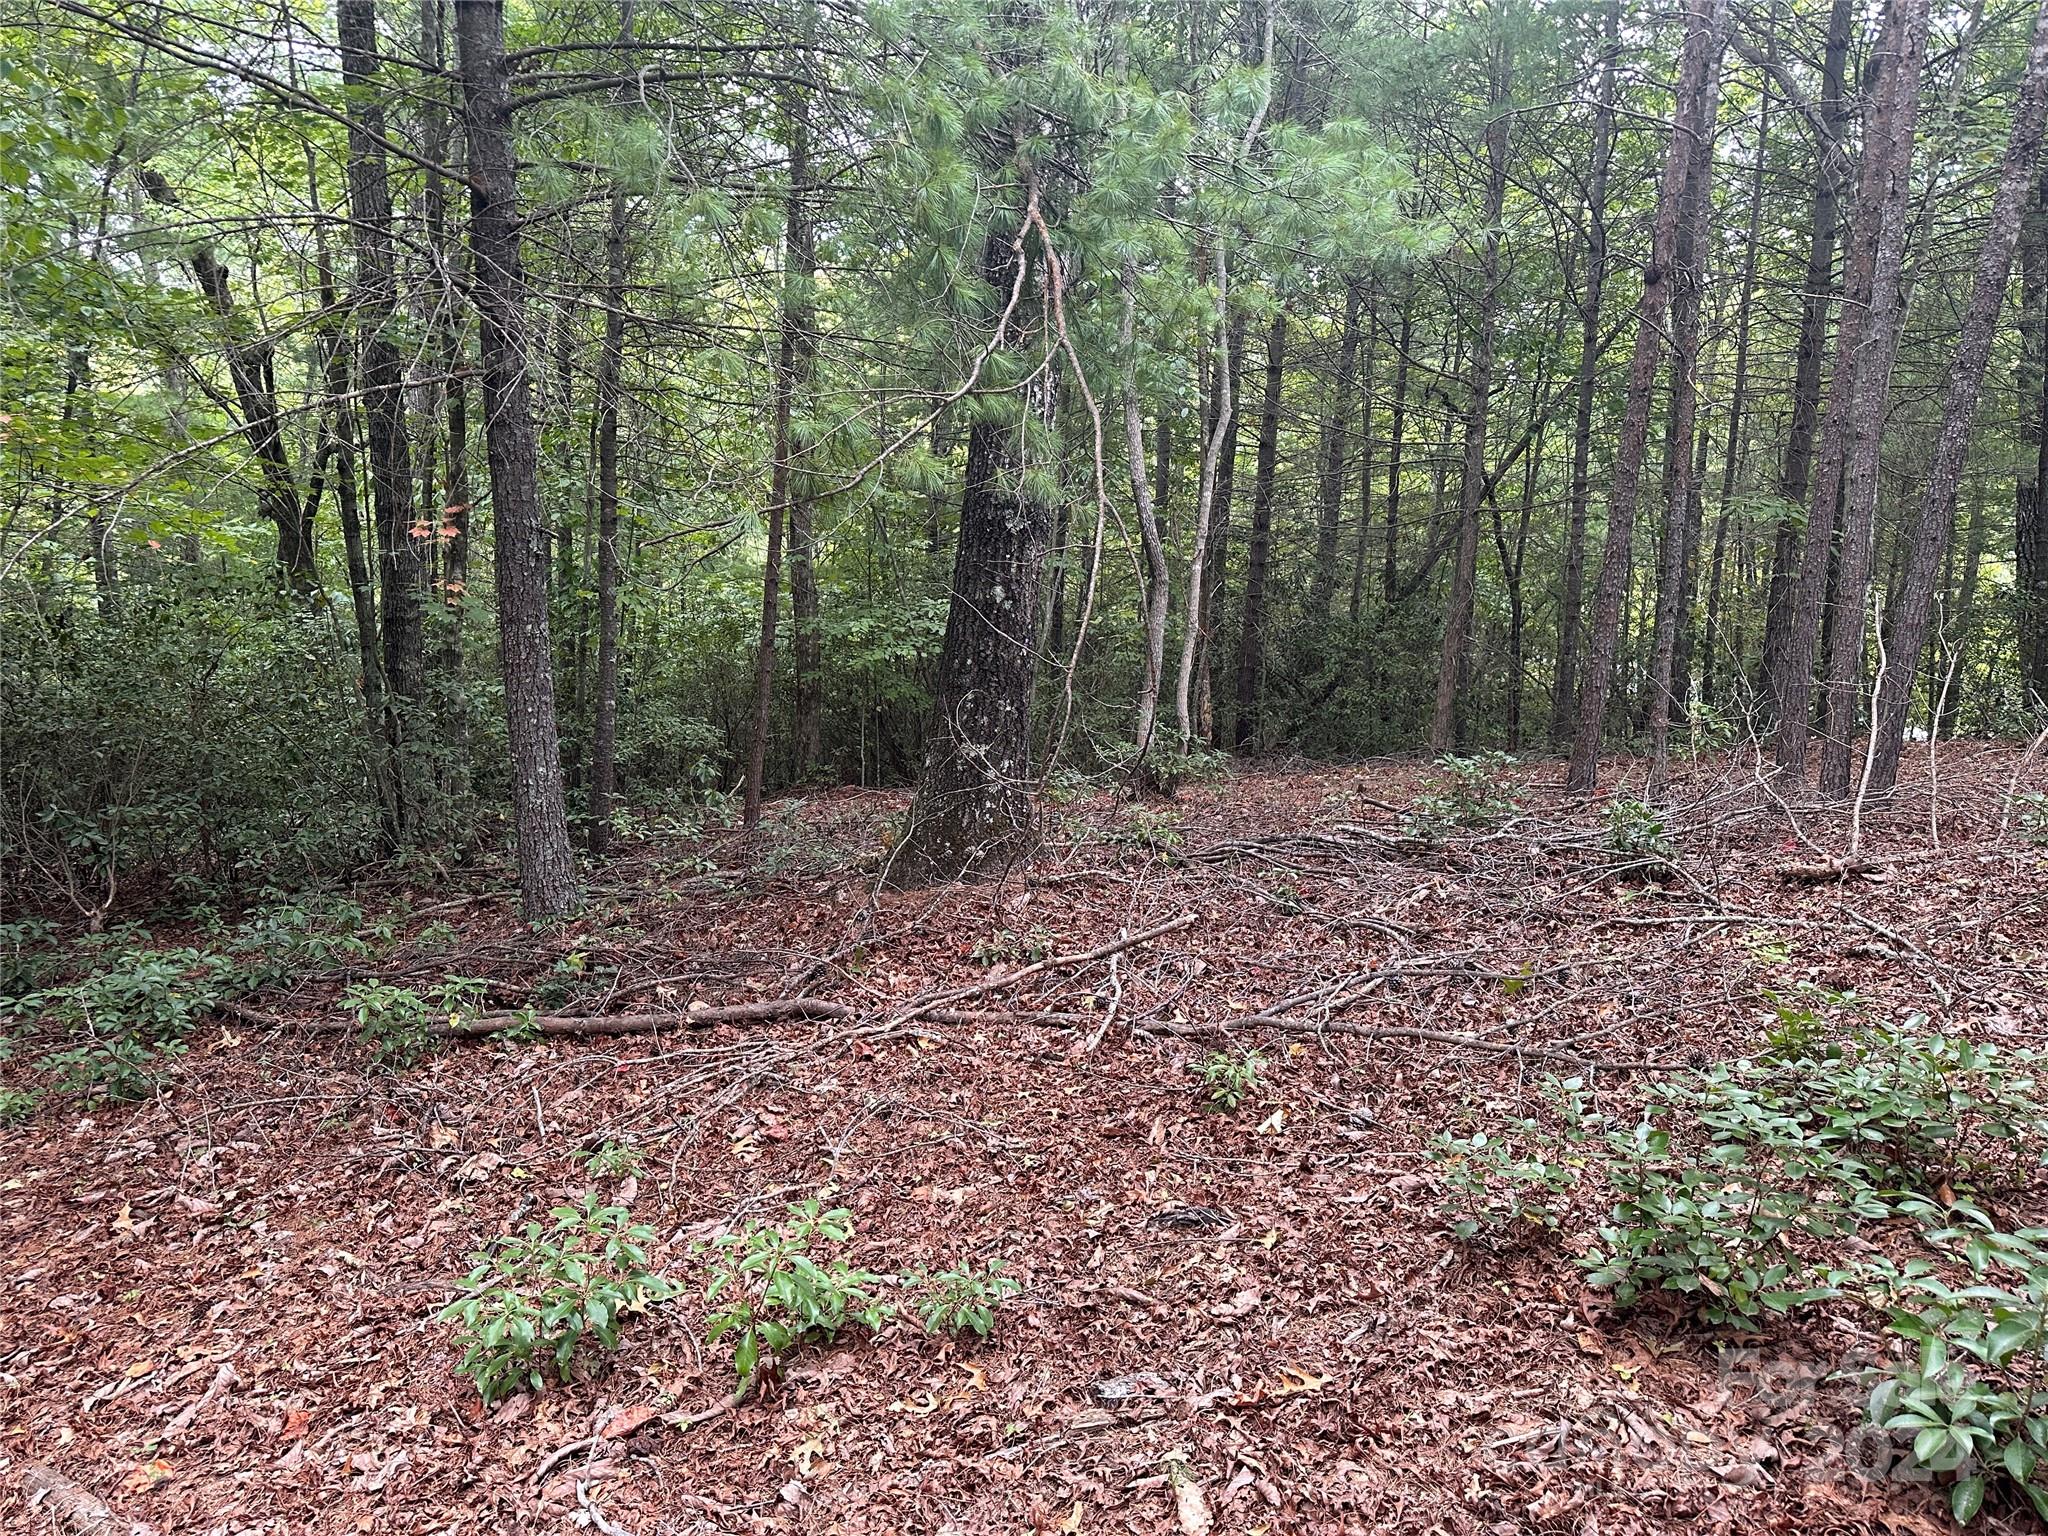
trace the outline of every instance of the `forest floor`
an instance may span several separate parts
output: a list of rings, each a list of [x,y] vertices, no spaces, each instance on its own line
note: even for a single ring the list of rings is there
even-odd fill
[[[1785,871],[1849,847],[1849,811],[1782,803],[1738,756],[1693,764],[1680,778],[1673,868],[1616,874],[1597,804],[1564,798],[1556,762],[1511,768],[1520,808],[1494,826],[1427,843],[1401,836],[1401,812],[1439,776],[1421,761],[1247,771],[1136,809],[1107,791],[1049,808],[1045,851],[1009,882],[876,896],[872,868],[903,794],[839,790],[773,804],[760,834],[648,835],[593,872],[591,913],[559,933],[522,929],[499,871],[358,897],[397,916],[394,945],[372,965],[295,981],[251,1002],[289,1027],[216,1017],[154,1101],[82,1117],[52,1104],[0,1137],[0,1530],[48,1529],[20,1486],[34,1461],[167,1533],[743,1532],[1932,1531],[1948,1530],[1945,1489],[1874,1476],[1855,1436],[1864,1390],[1827,1374],[1880,1339],[1866,1310],[1831,1302],[1743,1334],[1650,1302],[1623,1314],[1572,1261],[1597,1212],[1498,1250],[1447,1236],[1428,1139],[1529,1099],[1545,1071],[1578,1071],[1619,1096],[1659,1069],[1742,1054],[1799,981],[1857,993],[1870,1019],[1920,1012],[1975,1038],[2048,1045],[2048,853],[1999,825],[2023,747],[1956,743],[1860,820],[1866,866],[1829,880]],[[1023,1285],[986,1340],[936,1338],[908,1320],[802,1349],[742,1404],[685,1430],[650,1415],[717,1405],[736,1382],[728,1347],[705,1343],[701,1238],[815,1195],[854,1213],[846,1257],[877,1272],[1000,1258]],[[620,1349],[574,1380],[482,1412],[439,1311],[479,1243],[593,1190],[648,1224],[683,1295],[627,1322]],[[804,995],[844,1005],[843,1017],[675,1027],[658,1035],[453,1042],[411,1071],[378,1071],[335,1021],[340,988],[356,975],[419,986],[451,973],[492,978],[494,1002],[580,1013],[674,1011]],[[1193,1069],[1223,1041],[1259,1048],[1272,1065],[1235,1113],[1209,1107]],[[594,1178],[581,1156],[608,1139],[640,1151],[637,1176]],[[1039,953],[1079,954],[1175,923],[1108,956],[1003,981]],[[2032,1528],[1994,1495],[1989,1528]]]

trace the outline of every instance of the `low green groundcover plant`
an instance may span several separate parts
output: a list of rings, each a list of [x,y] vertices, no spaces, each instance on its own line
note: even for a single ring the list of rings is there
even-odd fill
[[[1892,1362],[1876,1371],[1867,1409],[1872,1423],[1903,1441],[1907,1466],[1945,1482],[1956,1519],[1974,1519],[1999,1479],[2048,1519],[2048,1228],[2000,1229],[1979,1197],[2022,1191],[2048,1161],[2048,1104],[2040,1090],[2042,1055],[1942,1034],[1915,1015],[1895,1029],[1861,1027],[1833,1040],[1819,1010],[1798,1030],[1777,1027],[1760,1057],[1675,1073],[1630,1091],[1632,1113],[1606,1117],[1579,1079],[1549,1083],[1550,1110],[1431,1141],[1447,1228],[1462,1241],[1483,1241],[1507,1231],[1568,1232],[1589,1187],[1600,1209],[1576,1262],[1624,1307],[1668,1294],[1711,1323],[1755,1330],[1769,1317],[1830,1299],[1871,1307],[1892,1344]],[[1887,1260],[1861,1235],[1878,1223],[1903,1221],[1916,1225],[1929,1256]]]
[[[580,1207],[564,1205],[551,1211],[552,1225],[530,1222],[520,1234],[500,1238],[471,1256],[472,1266],[457,1297],[440,1312],[440,1320],[455,1323],[464,1352],[457,1369],[474,1383],[487,1406],[527,1386],[539,1390],[551,1374],[566,1384],[577,1356],[588,1348],[615,1351],[624,1319],[676,1294],[675,1283],[652,1270],[648,1253],[654,1234],[650,1228],[632,1223],[623,1207],[600,1205],[593,1194]]]

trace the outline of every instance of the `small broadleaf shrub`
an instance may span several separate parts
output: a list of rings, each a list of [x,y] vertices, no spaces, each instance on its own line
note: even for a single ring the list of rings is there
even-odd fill
[[[1487,752],[1471,756],[1447,755],[1438,759],[1436,765],[1442,777],[1436,787],[1416,798],[1401,822],[1405,834],[1425,842],[1436,842],[1453,830],[1490,828],[1517,808],[1511,791],[1499,781],[1499,774],[1514,761],[1507,753]]]
[[[23,1123],[33,1115],[38,1103],[37,1097],[33,1092],[10,1088],[0,1088],[0,1126],[17,1125]]]
[[[1167,810],[1157,810],[1141,805],[1135,805],[1126,810],[1119,825],[1106,834],[1107,840],[1166,858],[1182,845],[1181,819],[1178,813]]]
[[[1036,926],[1023,935],[1005,928],[975,941],[969,957],[976,964],[988,966],[1000,963],[1033,963],[1048,958],[1056,951],[1053,936],[1043,926]]]
[[[2048,847],[2048,792],[2031,791],[2019,796],[2014,803],[2015,821],[2023,838],[2035,846]]]
[[[1800,1171],[1751,1148],[1718,1143],[1697,1156],[1673,1150],[1668,1131],[1646,1119],[1627,1131],[1610,1133],[1610,1144],[1624,1135],[1627,1154],[1608,1163],[1607,1177],[1619,1197],[1594,1246],[1581,1260],[1592,1284],[1611,1290],[1624,1307],[1660,1289],[1686,1296],[1709,1323],[1744,1322],[1837,1294],[1840,1276],[1813,1252],[1853,1233],[1859,1221],[1884,1215],[1882,1203],[1850,1200],[1840,1186],[1822,1178],[1800,1178]]]
[[[1910,1435],[1909,1464],[1922,1471],[1952,1475],[1951,1508],[1959,1522],[1972,1520],[1984,1502],[1988,1478],[2004,1475],[2042,1518],[2048,1520],[2048,1390],[2042,1385],[2042,1366],[2048,1359],[2048,1230],[1995,1231],[1981,1212],[1967,1205],[1922,1214],[1967,1222],[1967,1227],[1939,1226],[1927,1240],[1965,1266],[1967,1285],[1951,1285],[1926,1258],[1873,1266],[1876,1296],[1887,1308],[1890,1329],[1912,1352],[1881,1376],[1866,1409],[1871,1422],[1894,1434]]]
[[[104,1037],[132,1034],[155,1046],[184,1039],[200,1017],[223,999],[230,965],[220,957],[193,949],[162,950],[136,949],[117,951],[110,960],[78,981],[20,998],[15,1007],[20,1013],[42,1012],[57,1023]]]
[[[939,1273],[913,1273],[903,1279],[917,1294],[912,1306],[928,1333],[958,1335],[968,1332],[985,1339],[993,1328],[996,1308],[1006,1299],[1022,1292],[1022,1283],[1003,1273],[1001,1260],[993,1260],[979,1268],[963,1262]]]
[[[823,1245],[843,1243],[853,1234],[852,1214],[843,1208],[824,1210],[815,1198],[790,1204],[788,1219],[778,1224],[750,1223],[710,1242],[711,1272],[704,1299],[714,1305],[708,1319],[707,1343],[732,1337],[736,1372],[745,1381],[764,1363],[804,1342],[832,1340],[853,1320],[875,1329],[891,1315],[892,1308],[876,1298],[883,1277],[815,1251]]]
[[[457,1026],[479,1013],[488,985],[481,979],[447,976],[440,985],[425,992],[372,980],[352,984],[342,995],[342,1005],[356,1020],[360,1040],[370,1048],[376,1064],[399,1069],[411,1067],[433,1052],[438,1025]]]
[[[1148,786],[1157,792],[1170,796],[1186,785],[1222,781],[1230,776],[1232,760],[1229,754],[1192,741],[1184,751],[1178,752],[1155,745],[1147,755],[1144,771]]]
[[[78,981],[19,998],[12,1006],[17,1013],[42,1015],[69,1030],[71,1041],[42,1058],[38,1065],[56,1076],[61,1089],[93,1103],[131,1103],[153,1095],[164,1061],[186,1053],[185,1040],[200,1018],[230,991],[227,961],[194,949],[164,950],[128,949],[115,951],[108,961]]]
[[[1678,855],[1678,848],[1660,813],[1645,802],[1630,798],[1621,798],[1610,802],[1605,811],[1604,845],[1607,851],[1623,861],[1631,862],[1670,861]]]
[[[0,1011],[5,1011],[5,1001],[34,991],[51,967],[54,957],[50,947],[56,927],[46,919],[33,916],[0,923]]]
[[[231,940],[241,981],[250,988],[272,985],[310,971],[366,958],[372,947],[358,934],[365,918],[360,905],[341,899],[300,898],[265,907],[244,918]]]
[[[600,1205],[593,1195],[581,1206],[555,1207],[550,1228],[531,1221],[521,1234],[503,1237],[471,1255],[472,1266],[457,1297],[438,1314],[441,1321],[456,1323],[464,1354],[456,1369],[474,1383],[487,1407],[525,1386],[541,1390],[549,1373],[567,1384],[577,1354],[588,1346],[615,1351],[623,1319],[677,1293],[675,1284],[650,1268],[651,1228],[630,1223],[624,1208]]]
[[[1472,1243],[1532,1230],[1554,1231],[1561,1225],[1588,1160],[1581,1149],[1599,1122],[1592,1108],[1592,1096],[1581,1079],[1547,1079],[1543,1090],[1557,1111],[1557,1128],[1534,1116],[1510,1116],[1498,1131],[1479,1129],[1464,1137],[1442,1132],[1429,1143],[1428,1152],[1446,1192],[1439,1206],[1454,1236]]]
[[[585,1170],[597,1177],[616,1178],[636,1177],[643,1168],[643,1159],[638,1149],[628,1143],[607,1139],[583,1158]]]
[[[1268,1062],[1258,1051],[1247,1050],[1241,1053],[1233,1051],[1213,1051],[1197,1066],[1196,1071],[1206,1090],[1210,1107],[1225,1112],[1233,1112],[1257,1089]]]

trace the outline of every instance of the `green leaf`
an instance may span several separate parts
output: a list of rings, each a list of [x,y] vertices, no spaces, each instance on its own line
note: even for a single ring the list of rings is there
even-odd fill
[[[1984,1479],[1980,1476],[1973,1476],[1958,1481],[1951,1490],[1951,1509],[1954,1517],[1960,1524],[1967,1524],[1973,1520],[1982,1507],[1985,1491]]]

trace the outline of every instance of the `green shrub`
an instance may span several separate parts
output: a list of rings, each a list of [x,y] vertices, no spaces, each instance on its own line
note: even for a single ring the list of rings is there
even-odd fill
[[[81,979],[15,1000],[14,1012],[41,1015],[66,1029],[70,1041],[41,1058],[37,1065],[56,1076],[60,1090],[96,1103],[127,1103],[145,1099],[155,1093],[164,1063],[186,1052],[185,1040],[200,1017],[219,1003],[230,990],[228,961],[194,949],[162,950],[121,948]]]
[[[0,924],[0,1011],[5,1011],[5,1001],[33,991],[50,970],[56,956],[49,946],[55,932],[55,926],[44,918],[26,917]]]
[[[276,902],[251,913],[238,925],[231,943],[241,981],[250,988],[272,985],[309,972],[368,957],[372,947],[357,935],[365,917],[360,906],[350,900],[306,898]]]
[[[1987,1476],[2004,1474],[2044,1520],[2048,1515],[2048,1392],[2041,1373],[2048,1356],[2048,1229],[1998,1233],[1975,1208],[1961,1207],[1940,1214],[1970,1222],[1970,1228],[1945,1227],[1927,1235],[1967,1268],[1968,1285],[1950,1285],[1925,1258],[1874,1266],[1874,1286],[1887,1309],[1890,1329],[1913,1353],[1882,1375],[1866,1406],[1869,1420],[1887,1431],[1910,1435],[1910,1465],[1927,1472],[1953,1474],[1951,1509],[1958,1521],[1969,1522],[1983,1505]]]
[[[342,995],[342,1006],[356,1019],[359,1039],[369,1047],[377,1064],[400,1069],[415,1065],[434,1050],[437,1027],[458,1026],[479,1013],[489,983],[480,979],[446,976],[441,984],[425,993],[373,980],[354,983]]]
[[[40,1012],[64,1026],[104,1037],[133,1035],[155,1046],[182,1040],[201,1016],[222,1001],[231,967],[223,958],[190,948],[173,950],[132,949],[115,952],[111,960],[77,981],[24,997],[16,1003],[17,1012]]]
[[[1055,952],[1055,942],[1050,932],[1041,926],[1036,926],[1023,936],[1014,931],[1003,929],[976,941],[970,953],[970,958],[974,963],[987,966],[1000,962],[1017,963],[1033,963],[1047,958]]]
[[[1490,828],[1517,808],[1511,792],[1499,782],[1499,774],[1515,760],[1503,752],[1486,752],[1470,756],[1446,755],[1436,761],[1441,778],[1435,787],[1415,798],[1401,823],[1407,836],[1426,842],[1437,842],[1453,830]]]
[[[1543,1094],[1553,1102],[1560,1124],[1556,1130],[1532,1116],[1509,1117],[1498,1132],[1479,1129],[1464,1137],[1442,1132],[1429,1143],[1428,1153],[1446,1190],[1441,1209],[1454,1236],[1469,1242],[1531,1229],[1553,1231],[1560,1227],[1588,1160],[1580,1148],[1598,1121],[1592,1110],[1592,1096],[1580,1079],[1557,1080],[1546,1079]]]
[[[31,1091],[0,1087],[0,1126],[21,1124],[31,1118],[38,1105],[38,1097]]]
[[[630,1144],[607,1139],[584,1157],[584,1168],[594,1176],[610,1178],[635,1177],[642,1171],[643,1159],[638,1150]]]
[[[2048,792],[2031,791],[2018,796],[2014,803],[2016,824],[2023,838],[2035,846],[2048,847]]]
[[[1176,812],[1137,805],[1126,809],[1119,825],[1106,834],[1106,840],[1141,850],[1165,858],[1182,845],[1181,818]]]
[[[759,1366],[805,1341],[833,1339],[853,1319],[877,1328],[893,1310],[875,1297],[883,1277],[854,1267],[836,1256],[818,1257],[813,1251],[818,1245],[844,1243],[853,1233],[852,1215],[844,1209],[822,1210],[816,1199],[790,1204],[789,1219],[779,1224],[752,1223],[716,1238],[709,1246],[712,1272],[704,1298],[715,1305],[708,1318],[707,1343],[732,1338],[736,1372],[744,1380]]]
[[[1609,853],[1626,862],[1669,861],[1678,855],[1677,843],[1668,833],[1662,815],[1644,801],[1621,797],[1609,803],[1605,812],[1604,845]]]
[[[473,1266],[456,1298],[438,1313],[439,1321],[456,1323],[464,1353],[456,1369],[474,1383],[487,1407],[524,1386],[541,1390],[550,1371],[565,1384],[578,1353],[588,1346],[615,1351],[623,1319],[677,1293],[673,1282],[651,1270],[648,1249],[654,1235],[648,1227],[630,1224],[624,1208],[600,1205],[593,1195],[581,1207],[563,1206],[552,1210],[553,1227],[529,1222],[522,1234],[502,1237],[470,1256]]]
[[[1657,1289],[1691,1298],[1704,1318],[1713,1323],[1741,1322],[1837,1294],[1839,1276],[1800,1245],[1801,1237],[1825,1242],[1851,1235],[1859,1219],[1882,1216],[1883,1205],[1849,1200],[1840,1186],[1828,1180],[1802,1181],[1788,1168],[1742,1145],[1718,1144],[1699,1156],[1673,1152],[1668,1131],[1645,1119],[1626,1133],[1625,1153],[1609,1163],[1606,1175],[1619,1197],[1594,1246],[1581,1260],[1592,1284],[1612,1290],[1624,1307]]]
[[[1224,1112],[1234,1111],[1258,1088],[1268,1061],[1256,1051],[1247,1050],[1241,1053],[1233,1051],[1213,1051],[1195,1069],[1205,1087],[1211,1107]]]
[[[1006,1299],[1022,1292],[1021,1282],[1002,1273],[1002,1261],[996,1259],[979,1268],[963,1263],[934,1274],[920,1272],[905,1276],[903,1282],[919,1292],[912,1306],[928,1333],[956,1335],[968,1332],[985,1339],[993,1329],[995,1309]]]

